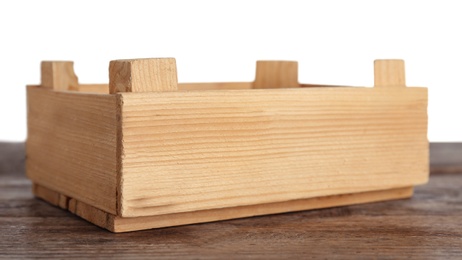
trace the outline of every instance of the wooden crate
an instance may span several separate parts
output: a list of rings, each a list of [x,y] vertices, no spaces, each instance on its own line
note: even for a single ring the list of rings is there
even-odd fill
[[[114,232],[122,232],[261,215],[411,197],[414,186],[428,182],[429,154],[427,135],[427,88],[405,87],[404,64],[403,60],[376,60],[374,66],[375,86],[371,88],[299,84],[297,62],[281,61],[258,61],[255,82],[178,84],[175,59],[111,60],[108,85],[79,85],[72,62],[42,62],[42,85],[27,87],[28,112],[27,175],[34,182],[33,191],[36,196],[73,213],[99,226]]]

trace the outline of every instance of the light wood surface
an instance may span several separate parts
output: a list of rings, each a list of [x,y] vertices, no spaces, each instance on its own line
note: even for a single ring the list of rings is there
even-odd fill
[[[292,88],[299,87],[298,78],[298,63],[294,61],[257,61],[256,68],[256,75],[255,79],[253,83],[253,88],[259,89],[262,88]]]
[[[405,78],[405,66],[403,60],[375,60],[374,65],[374,86],[379,87],[406,87]]]
[[[32,187],[32,191],[34,195],[42,199],[55,206],[57,206],[63,209],[68,209],[69,201],[69,197],[66,196],[50,189],[44,187],[37,184],[33,184]]]
[[[152,59],[117,60],[115,60],[110,62],[109,71],[109,87],[110,93],[125,92],[144,92],[167,91],[174,91],[178,90],[176,64],[175,59],[171,58],[156,58]]]
[[[253,83],[251,82],[207,82],[203,83],[179,83],[177,88],[181,91],[187,91],[208,90],[223,90],[244,89],[251,89]]]
[[[34,195],[48,202],[53,205],[66,209],[92,223],[113,232],[126,232],[147,229],[217,221],[223,220],[279,213],[299,211],[313,209],[333,207],[382,201],[407,198],[411,197],[413,192],[413,187],[406,187],[375,191],[319,197],[319,198],[300,199],[282,202],[214,209],[161,215],[129,218],[125,218],[109,214],[92,206],[72,198],[69,198],[47,188],[34,184],[33,187]]]
[[[43,61],[41,64],[41,86],[44,87],[49,88],[60,91],[73,90],[78,90],[78,79],[74,72],[73,63],[72,61]]]
[[[374,63],[375,88],[326,87],[322,85],[298,84],[298,63],[286,61],[258,61],[255,82],[178,84],[174,59],[111,60],[109,71],[110,84],[92,84],[71,86],[72,62],[42,62],[42,87],[28,86],[28,122],[27,163],[28,175],[35,183],[34,194],[97,224],[117,232],[265,214],[407,197],[412,195],[412,186],[425,183],[428,179],[427,92],[426,88],[405,88],[404,63],[400,60],[378,60]],[[63,81],[53,79],[62,70]]]
[[[427,90],[422,88],[300,88],[296,89],[282,89],[147,93],[121,93],[123,145],[121,201],[120,215],[124,217],[135,217],[256,204],[349,193],[388,189],[425,183],[428,178],[427,103]]]
[[[109,85],[107,84],[81,84],[78,86],[78,90],[79,92],[88,93],[107,94],[109,94]]]
[[[116,191],[118,183],[117,174],[117,104],[115,95],[84,94],[75,92],[57,92],[46,88],[34,86],[27,87],[28,110],[27,169],[27,176],[38,184],[97,207],[116,215]]]
[[[205,82],[203,83],[178,83],[178,91],[190,91],[211,90],[221,90],[244,89],[251,89],[253,82]],[[81,84],[77,87],[79,92],[90,93],[109,94],[109,88],[108,84]]]

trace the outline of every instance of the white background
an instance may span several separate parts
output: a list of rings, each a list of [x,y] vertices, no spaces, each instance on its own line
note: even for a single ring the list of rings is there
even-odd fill
[[[108,62],[113,59],[149,57],[176,57],[180,82],[223,81],[253,81],[255,61],[259,59],[276,59],[299,60],[299,82],[310,83],[369,86],[373,84],[373,60],[380,58],[400,58],[406,60],[407,86],[429,86],[429,141],[462,141],[462,1],[278,1],[196,1],[0,1],[0,90],[0,140],[21,141],[26,138],[26,118],[25,85],[40,83],[40,60],[74,60],[77,74],[81,83],[104,83],[108,81]]]

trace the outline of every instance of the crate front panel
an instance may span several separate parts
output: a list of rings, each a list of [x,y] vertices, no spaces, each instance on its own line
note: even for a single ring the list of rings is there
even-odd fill
[[[122,165],[120,207],[119,215],[126,217],[146,216],[285,201],[330,195],[387,189],[425,183],[428,179],[427,100],[427,90],[423,88],[306,88],[300,89],[238,90],[176,92],[162,93],[120,93],[122,112]]]
[[[59,193],[86,203],[112,214],[117,213],[117,143],[117,131],[118,127],[117,112],[117,97],[113,95],[84,94],[73,92],[60,92],[37,86],[29,86],[27,90],[28,110],[28,122],[27,155],[26,165],[28,177],[34,182]]]

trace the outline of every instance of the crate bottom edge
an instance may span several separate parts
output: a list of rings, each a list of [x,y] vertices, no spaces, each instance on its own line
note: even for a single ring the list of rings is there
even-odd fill
[[[69,211],[74,214],[98,226],[117,233],[184,225],[249,217],[299,211],[359,204],[389,200],[402,199],[411,197],[413,193],[413,186],[395,188],[391,189],[365,192],[345,194],[294,200],[283,202],[278,202],[246,206],[212,209],[170,214],[151,216],[134,217],[128,218],[114,215],[72,198],[67,197],[55,191],[34,183],[33,186],[33,192],[35,196],[53,205]]]

